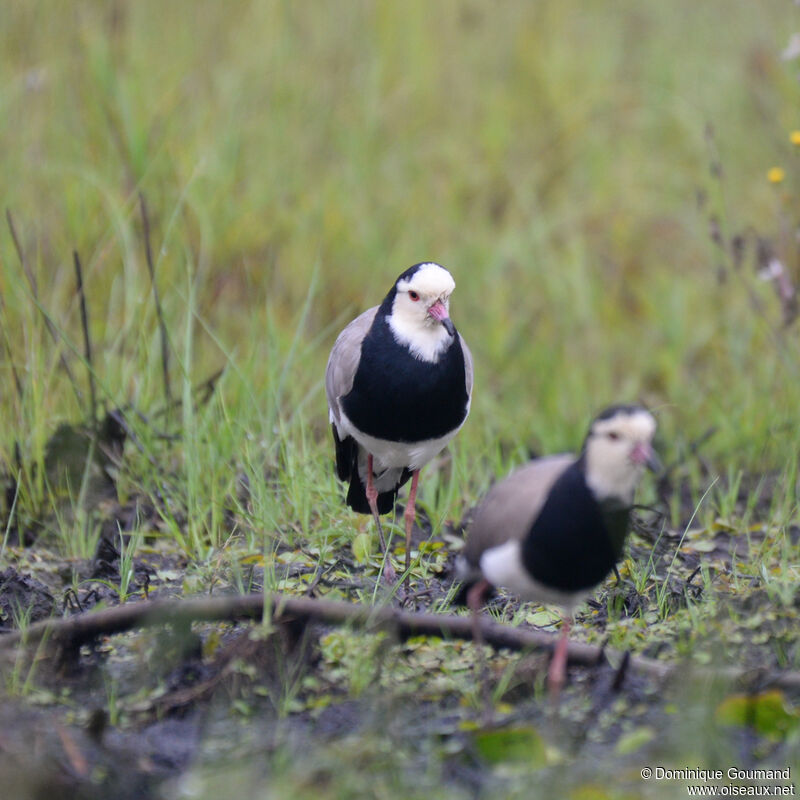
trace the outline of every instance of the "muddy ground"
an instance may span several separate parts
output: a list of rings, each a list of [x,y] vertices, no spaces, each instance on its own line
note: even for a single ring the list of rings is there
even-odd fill
[[[774,678],[800,666],[799,595],[790,585],[782,597],[758,569],[742,572],[749,563],[773,570],[775,531],[752,523],[743,529],[720,520],[708,529],[667,526],[660,508],[638,510],[626,562],[577,616],[573,638],[684,665],[666,685],[603,657],[593,668],[575,667],[557,704],[544,694],[547,653],[493,653],[490,663],[491,708],[487,708],[473,643],[422,637],[394,643],[388,635],[313,624],[272,626],[249,622],[199,623],[181,630],[157,627],[98,638],[73,658],[49,644],[15,651],[1,663],[6,688],[0,704],[0,776],[9,798],[171,798],[216,796],[223,790],[261,796],[266,785],[278,796],[477,796],[525,794],[533,770],[538,790],[561,793],[600,785],[598,797],[636,796],[642,788],[638,770],[649,758],[678,761],[696,753],[703,760],[781,767],[797,756],[800,725],[799,697],[773,687]],[[377,561],[358,562],[348,547],[322,563],[314,549],[278,547],[267,559],[233,538],[212,570],[189,561],[161,531],[155,507],[142,497],[121,505],[107,499],[95,508],[103,531],[92,559],[68,560],[55,553],[45,525],[9,532],[0,582],[0,620],[5,633],[52,616],[69,616],[120,603],[261,591],[267,574],[270,590],[360,602],[367,598],[421,610],[446,611],[453,594],[452,564],[461,542],[461,524],[434,533],[423,512],[414,533],[414,554],[422,554],[410,591],[391,595],[379,578]],[[501,594],[491,601],[489,613],[510,624],[555,631],[559,620],[554,610],[521,605]],[[133,526],[147,533],[129,566],[123,556]],[[714,667],[734,664],[744,671],[739,682],[713,680]],[[800,528],[782,532],[792,553],[800,546]],[[121,598],[122,570],[130,568],[126,595]]]

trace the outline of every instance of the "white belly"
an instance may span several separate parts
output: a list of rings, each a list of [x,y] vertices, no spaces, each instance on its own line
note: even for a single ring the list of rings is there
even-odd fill
[[[394,468],[407,468],[412,471],[420,469],[437,455],[457,433],[460,426],[441,437],[417,442],[398,442],[381,439],[371,436],[356,429],[342,410],[340,414],[340,422],[337,427],[341,433],[345,433],[353,437],[363,449],[373,455],[373,468],[375,473]]]
[[[355,428],[340,407],[340,419],[336,425],[340,439],[347,435],[353,437],[359,445],[358,468],[362,482],[367,483],[367,453],[373,455],[373,470],[375,487],[380,492],[393,490],[400,481],[403,469],[414,471],[419,470],[440,453],[458,431],[460,426],[442,437],[412,443],[391,441],[377,438],[364,433]]]
[[[506,588],[523,600],[561,606],[570,615],[573,609],[592,593],[588,591],[582,591],[577,593],[567,592],[548,587],[533,579],[524,566],[521,556],[521,542],[514,538],[499,546],[486,550],[481,556],[480,565],[484,577],[494,586]]]

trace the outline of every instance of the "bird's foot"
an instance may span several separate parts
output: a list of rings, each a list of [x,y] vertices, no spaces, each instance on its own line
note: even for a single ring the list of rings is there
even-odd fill
[[[404,582],[397,592],[397,597],[401,608],[407,608],[411,610],[416,611],[418,607],[418,601],[424,597],[428,597],[432,594],[432,590],[428,587],[423,588],[415,591],[411,591],[409,586]]]
[[[394,586],[397,581],[397,574],[394,567],[391,562],[390,556],[387,553],[384,565],[382,576],[385,583],[390,586]]]

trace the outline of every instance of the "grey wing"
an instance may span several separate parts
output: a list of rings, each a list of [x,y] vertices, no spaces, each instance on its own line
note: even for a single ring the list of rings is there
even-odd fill
[[[491,488],[480,505],[469,529],[463,555],[468,563],[474,567],[479,565],[481,555],[488,549],[498,546],[511,539],[523,539],[526,535],[545,502],[551,488],[558,478],[576,460],[573,454],[561,454],[534,460],[521,467]]]
[[[471,352],[462,336],[459,334],[459,338],[462,349],[465,367],[466,389],[468,398],[471,398],[473,386],[473,375],[474,377],[473,362]]]
[[[364,312],[346,326],[337,338],[331,351],[326,370],[325,380],[327,399],[330,412],[330,421],[338,425],[340,421],[340,398],[348,394],[351,390],[361,355],[361,344],[372,324],[378,308],[377,306]]]

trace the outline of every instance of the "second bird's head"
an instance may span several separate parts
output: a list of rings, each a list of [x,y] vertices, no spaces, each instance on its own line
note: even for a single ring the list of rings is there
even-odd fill
[[[628,506],[632,503],[633,495],[646,467],[657,472],[661,467],[652,443],[657,424],[651,413],[641,406],[633,405],[612,406],[602,412],[594,419],[585,440],[581,457],[587,484],[599,501],[619,501]]]

